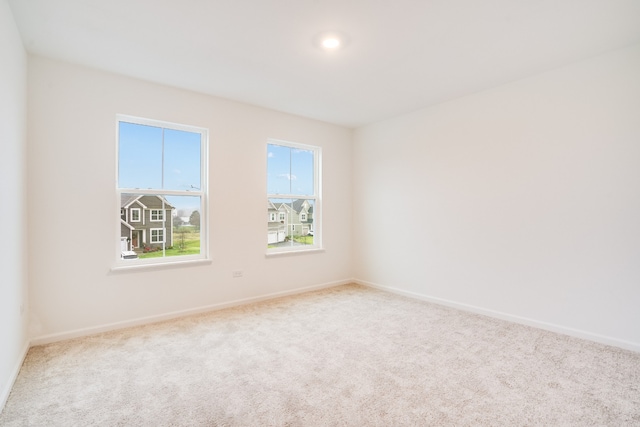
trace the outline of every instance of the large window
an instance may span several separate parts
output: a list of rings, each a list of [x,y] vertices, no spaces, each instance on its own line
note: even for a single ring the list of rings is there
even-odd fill
[[[267,207],[269,215],[267,234],[267,253],[302,251],[321,247],[321,196],[320,192],[321,184],[320,170],[321,160],[321,148],[283,141],[269,140],[267,147],[267,194],[268,200]]]
[[[151,120],[119,115],[117,121],[117,198],[121,212],[130,212],[130,216],[121,214],[118,218],[117,245],[116,250],[119,265],[153,264],[203,259],[209,257],[206,243],[207,171],[207,157],[208,133],[206,129]]]

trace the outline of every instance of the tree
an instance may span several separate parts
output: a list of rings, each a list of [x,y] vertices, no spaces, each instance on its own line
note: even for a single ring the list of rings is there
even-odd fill
[[[195,210],[191,213],[189,220],[189,223],[199,229],[200,225],[200,215],[199,211]]]

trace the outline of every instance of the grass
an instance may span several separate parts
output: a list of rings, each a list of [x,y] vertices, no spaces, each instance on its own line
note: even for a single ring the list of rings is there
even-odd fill
[[[182,256],[187,255],[200,254],[200,236],[198,232],[190,231],[184,231],[184,245],[181,249],[182,239],[182,231],[174,231],[174,246],[165,250],[164,255],[162,250],[139,254],[139,259],[156,258],[166,256]]]
[[[293,239],[295,242],[306,245],[313,245],[314,241],[313,236],[309,235],[305,236],[294,236]],[[268,245],[268,248],[272,248],[279,247],[279,245]]]
[[[294,241],[307,245],[313,245],[314,241],[314,237],[310,235],[305,235],[307,236],[296,236],[294,237]]]

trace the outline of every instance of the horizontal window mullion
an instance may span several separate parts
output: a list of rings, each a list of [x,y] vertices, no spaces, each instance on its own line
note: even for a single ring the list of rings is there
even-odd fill
[[[296,199],[313,200],[318,199],[318,197],[314,195],[308,195],[286,194],[269,194],[266,196],[270,199]]]
[[[198,196],[202,197],[205,193],[201,191],[169,190],[157,189],[123,188],[116,189],[121,193],[133,194],[146,195],[155,195],[159,194],[164,195],[190,196]]]

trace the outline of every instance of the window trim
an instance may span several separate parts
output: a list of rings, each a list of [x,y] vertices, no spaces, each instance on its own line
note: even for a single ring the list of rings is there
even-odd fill
[[[141,222],[141,209],[139,208],[130,208],[130,218],[129,222]],[[138,219],[134,219],[134,212],[137,212],[137,215]]]
[[[152,222],[165,222],[166,213],[166,209],[149,209],[149,221]],[[157,216],[161,216],[161,218],[160,219],[154,219],[154,215],[157,218],[159,217]],[[160,213],[160,215],[157,214]]]
[[[115,199],[119,208],[122,194],[150,195],[159,196],[192,196],[200,198],[200,254],[142,259],[121,259],[120,236],[120,230],[121,224],[120,217],[115,221],[114,252],[114,262],[111,267],[112,271],[125,270],[138,270],[142,268],[164,268],[172,266],[182,266],[195,264],[210,263],[211,259],[209,238],[210,232],[208,183],[209,179],[209,129],[202,127],[176,123],[121,114],[115,114]],[[180,190],[127,188],[120,188],[118,183],[119,175],[119,131],[121,122],[157,127],[200,134],[200,188],[196,189],[192,188],[184,191]],[[153,222],[164,222],[165,227],[172,225],[172,217],[167,218],[166,210],[163,214],[163,220]],[[140,219],[145,223],[145,214],[141,211]],[[166,245],[167,234],[165,229],[163,236]],[[142,233],[146,235],[146,229]]]
[[[322,147],[283,140],[269,138],[265,146],[266,150],[265,157],[267,164],[267,175],[268,173],[268,149],[269,145],[277,145],[301,150],[312,151],[314,154],[314,194],[310,196],[297,194],[269,194],[267,188],[267,201],[274,199],[309,200],[313,201],[314,217],[313,222],[314,234],[313,245],[294,246],[273,248],[267,248],[266,255],[268,256],[284,254],[294,254],[310,252],[320,252],[324,250],[322,242]],[[290,222],[281,217],[287,217],[286,212],[280,212],[278,217],[280,221]],[[268,233],[268,222],[265,226],[265,232]]]
[[[160,227],[162,228],[150,228],[149,231],[149,242],[152,244],[166,243],[166,236],[165,227]],[[162,239],[161,241],[155,240],[154,239],[154,231],[161,231],[162,233]]]

